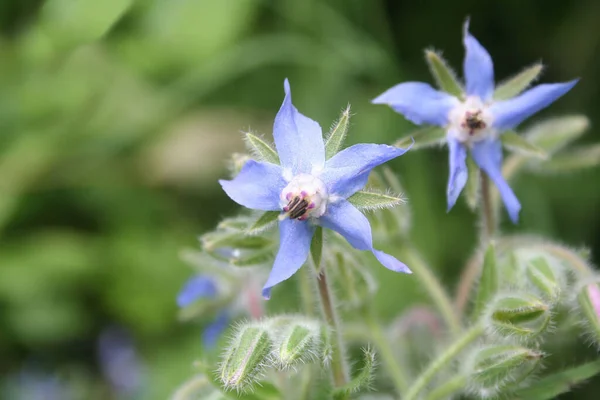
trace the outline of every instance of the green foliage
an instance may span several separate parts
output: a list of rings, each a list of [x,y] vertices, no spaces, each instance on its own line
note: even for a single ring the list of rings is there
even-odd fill
[[[503,133],[500,138],[504,146],[514,151],[521,152],[526,155],[530,155],[543,159],[549,158],[543,149],[539,148],[534,144],[530,142],[525,138],[513,131],[508,131]]]

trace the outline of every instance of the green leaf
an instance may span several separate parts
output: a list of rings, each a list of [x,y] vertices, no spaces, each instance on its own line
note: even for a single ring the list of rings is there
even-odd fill
[[[443,128],[434,126],[429,126],[427,127],[421,128],[413,132],[412,134],[397,141],[394,146],[401,148],[405,148],[411,145],[414,138],[414,143],[412,146],[412,150],[440,145],[445,141],[445,131]]]
[[[264,161],[279,165],[280,163],[279,157],[273,147],[257,136],[251,133],[246,133],[245,135],[247,147],[252,154],[261,161]]]
[[[365,388],[368,388],[374,377],[376,362],[375,352],[369,348],[365,348],[363,351],[363,365],[358,374],[354,377],[345,385],[334,390],[333,394],[333,398],[345,397],[349,394],[357,392]]]
[[[513,396],[513,400],[548,400],[556,398],[561,394],[569,392],[575,386],[580,384],[584,381],[600,373],[600,360],[575,367],[567,369],[563,371],[549,375],[533,383],[527,388],[520,390]]]
[[[315,231],[314,235],[311,242],[310,251],[312,260],[317,271],[319,271],[321,266],[322,255],[323,245],[323,231],[322,227],[318,226]]]
[[[227,248],[244,249],[261,249],[270,245],[271,241],[265,237],[257,236],[251,236],[244,233],[236,232],[221,232],[217,231],[206,234],[201,237],[201,241],[204,249],[210,252],[220,248],[229,247]]]
[[[543,68],[542,63],[537,63],[533,65],[523,70],[523,71],[502,83],[497,86],[493,96],[495,100],[500,101],[509,99],[519,94],[527,88],[531,83],[537,79]]]
[[[478,318],[482,313],[487,304],[496,293],[498,288],[498,277],[496,265],[495,247],[494,243],[490,243],[487,248],[485,253],[482,267],[481,276],[478,287],[473,315],[474,318]]]
[[[444,91],[459,98],[463,96],[464,90],[458,80],[454,72],[440,54],[431,50],[426,50],[425,53],[426,60],[431,72],[435,79],[438,86]]]
[[[254,235],[264,231],[268,229],[275,224],[278,218],[281,213],[278,211],[267,211],[262,214],[256,221],[255,223],[250,226],[247,230],[247,234]]]
[[[370,210],[390,208],[405,202],[405,200],[399,196],[390,194],[363,190],[357,192],[347,199],[352,204],[360,210]]]
[[[108,32],[111,28],[125,13],[132,4],[132,0],[77,1],[69,0],[50,0],[45,2],[42,11],[42,25],[59,47],[68,46],[74,46],[93,41],[98,39]]]
[[[338,153],[342,146],[347,134],[349,124],[350,114],[350,106],[348,105],[342,112],[338,120],[334,123],[327,138],[325,143],[326,159],[330,158],[337,153]]]
[[[568,151],[555,156],[549,160],[531,165],[530,168],[540,172],[557,173],[572,172],[580,169],[591,168],[600,165],[600,144],[587,147]]]
[[[476,210],[479,205],[480,177],[480,172],[479,168],[472,158],[473,157],[467,157],[467,161],[468,177],[467,184],[465,190],[465,194],[466,200],[468,205],[471,210]]]
[[[580,115],[558,117],[548,119],[534,126],[524,133],[527,140],[551,155],[557,152],[581,136],[589,126],[589,121],[587,117]]]
[[[501,140],[504,146],[511,150],[544,159],[548,159],[548,154],[544,150],[528,140],[514,131],[505,131],[500,137]]]

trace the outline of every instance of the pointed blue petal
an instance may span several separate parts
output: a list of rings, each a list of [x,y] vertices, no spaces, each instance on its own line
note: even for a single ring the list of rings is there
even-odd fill
[[[369,144],[357,144],[343,150],[335,155],[327,161],[325,167],[320,176],[327,187],[330,195],[334,194],[346,198],[353,194],[364,187],[367,181],[370,171],[374,168],[392,159],[402,155],[411,148],[403,149],[387,145]]]
[[[504,101],[493,103],[490,110],[494,118],[492,125],[496,128],[501,130],[512,129],[529,117],[544,108],[548,106],[571,89],[579,80],[574,80],[566,83],[546,84],[538,85],[531,89],[514,98]]]
[[[444,126],[448,123],[448,115],[450,110],[459,103],[458,99],[444,92],[436,90],[427,84],[419,82],[405,82],[392,87],[371,102],[375,104],[387,104],[397,112],[405,116],[405,118],[418,125],[425,124]]]
[[[310,173],[313,167],[322,168],[325,161],[325,151],[321,128],[318,123],[303,115],[293,106],[290,87],[287,78],[284,83],[285,97],[282,105],[275,119],[273,130],[274,139],[281,163],[284,168],[290,168],[294,175],[301,173]]]
[[[268,279],[263,288],[263,297],[269,300],[272,287],[289,278],[298,271],[308,258],[311,241],[316,228],[306,221],[302,221],[289,219],[285,219],[279,223],[280,233],[280,243],[278,253],[275,259],[274,264]]]
[[[373,248],[371,228],[368,220],[362,213],[346,200],[341,200],[337,202],[329,205],[327,211],[319,220],[319,224],[340,234],[356,249],[372,251],[380,263],[387,268],[396,272],[410,272],[407,266],[392,256]]]
[[[218,180],[224,190],[230,198],[239,204],[248,208],[267,211],[275,211],[281,209],[280,202],[280,196],[281,192],[287,184],[282,175],[283,172],[281,167],[274,164],[249,160],[243,167],[239,174],[232,180]]]
[[[224,331],[227,327],[230,321],[230,317],[229,312],[226,310],[219,313],[213,322],[206,327],[203,332],[202,337],[203,345],[205,349],[214,348],[219,338]]]
[[[463,66],[466,85],[466,92],[467,96],[478,96],[484,101],[488,100],[492,97],[494,89],[494,74],[493,63],[491,57],[487,51],[469,32],[469,21],[467,20],[464,27],[464,37],[463,39],[466,52]]]
[[[189,279],[179,293],[177,297],[177,303],[179,307],[185,307],[201,298],[214,298],[217,294],[217,285],[215,280],[211,277],[204,275],[198,275]]]
[[[499,191],[504,204],[513,223],[517,223],[521,206],[513,191],[504,179],[502,175],[502,146],[500,140],[484,140],[474,144],[472,150],[472,155],[474,160],[479,167],[485,171],[495,184]]]
[[[466,163],[466,158],[467,154],[466,147],[457,140],[456,139],[448,138],[449,158],[449,177],[447,189],[447,210],[449,211],[455,204],[467,181],[468,173]]]

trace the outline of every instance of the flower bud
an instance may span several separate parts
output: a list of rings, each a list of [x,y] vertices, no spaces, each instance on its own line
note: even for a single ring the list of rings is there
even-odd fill
[[[242,391],[250,388],[258,379],[269,359],[273,343],[270,334],[262,324],[256,323],[252,323],[240,327],[229,346],[219,370],[221,380],[226,388]]]
[[[530,375],[538,366],[543,356],[543,353],[519,346],[511,345],[492,345],[492,346],[481,348],[473,352],[471,362],[467,364],[470,369],[468,372],[470,385],[473,392],[477,393],[479,398],[487,398],[494,397],[503,390],[515,387],[520,382]]]
[[[578,294],[577,298],[581,312],[586,322],[586,330],[594,342],[598,347],[600,344],[600,287],[598,283],[594,282],[584,285]]]
[[[548,305],[541,300],[533,296],[526,294],[510,294],[497,298],[489,310],[489,318],[493,331],[501,335],[526,339],[533,337],[546,330],[551,320],[551,314]]]
[[[303,364],[312,361],[320,355],[323,342],[321,338],[321,327],[316,321],[309,321],[295,322],[285,327],[277,336],[277,342],[273,356],[277,364],[280,369],[287,369],[293,367],[298,364]]]
[[[540,257],[535,259],[534,259],[527,263],[525,271],[528,279],[538,290],[542,295],[544,297],[552,301],[557,301],[560,296],[561,289],[557,272],[550,265],[545,258]]]

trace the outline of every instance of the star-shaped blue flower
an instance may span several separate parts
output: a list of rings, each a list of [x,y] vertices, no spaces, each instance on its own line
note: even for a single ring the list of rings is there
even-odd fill
[[[384,266],[394,271],[409,273],[409,269],[395,258],[373,247],[370,223],[366,217],[346,199],[366,185],[370,171],[378,165],[404,154],[407,150],[386,145],[370,144],[358,144],[345,149],[326,160],[324,143],[321,128],[318,123],[301,114],[293,105],[289,83],[286,78],[284,85],[285,97],[274,123],[273,134],[281,165],[266,162],[248,161],[234,180],[221,180],[220,184],[231,199],[248,208],[266,211],[281,211],[279,226],[280,230],[280,246],[270,275],[263,289],[263,297],[269,298],[272,287],[292,276],[307,261],[311,241],[317,225],[339,232],[355,249],[371,251]]]
[[[436,90],[427,84],[418,82],[406,82],[393,87],[376,98],[372,103],[388,105],[414,123],[419,125],[423,124],[438,125],[446,128],[450,170],[447,191],[448,211],[453,207],[467,180],[466,156],[468,148],[476,164],[488,175],[498,188],[511,220],[516,224],[521,206],[514,193],[502,176],[502,150],[499,134],[515,127],[527,118],[547,106],[566,93],[576,84],[577,80],[564,83],[538,85],[509,100],[495,102],[492,98],[494,91],[494,73],[492,59],[484,47],[468,32],[468,20],[464,29],[464,44],[466,51],[463,68],[466,82],[465,93],[461,99],[444,92]]]

